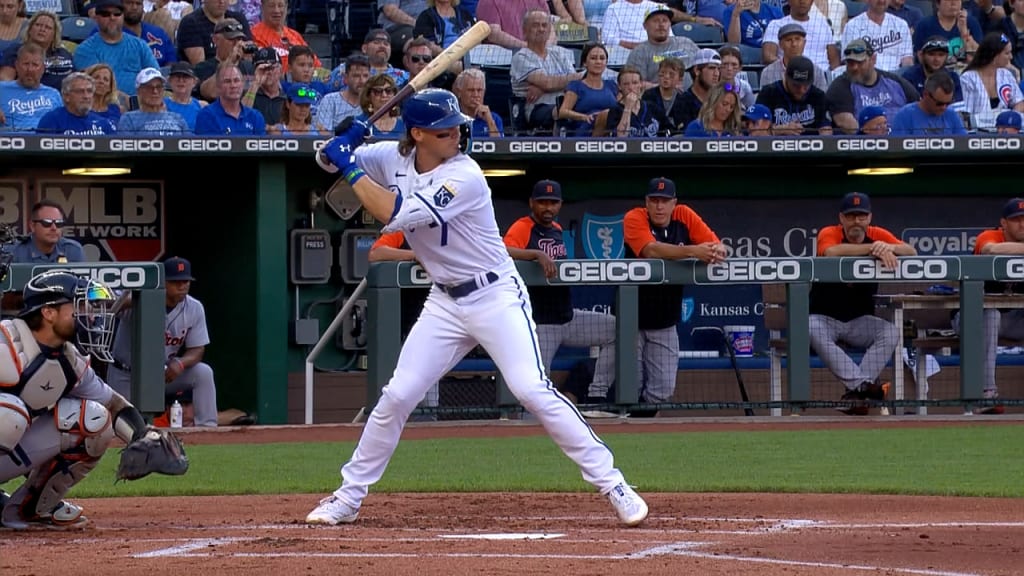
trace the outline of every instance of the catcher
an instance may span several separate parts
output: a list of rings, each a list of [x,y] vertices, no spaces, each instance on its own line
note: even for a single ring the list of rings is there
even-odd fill
[[[7,528],[79,528],[88,522],[80,507],[62,498],[94,468],[115,436],[128,444],[123,453],[118,479],[135,479],[154,471],[182,475],[189,464],[176,437],[146,425],[139,411],[98,377],[91,368],[89,355],[108,360],[112,328],[114,296],[104,284],[55,269],[32,277],[23,290],[24,307],[17,318],[0,321],[0,484],[19,476],[28,477],[10,496],[0,491],[0,523]]]

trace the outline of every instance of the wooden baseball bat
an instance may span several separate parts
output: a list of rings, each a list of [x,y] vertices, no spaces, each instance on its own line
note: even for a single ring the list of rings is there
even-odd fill
[[[435,79],[447,70],[454,62],[462,59],[474,47],[482,43],[490,33],[491,29],[486,21],[478,21],[437,56],[431,60],[424,69],[407,83],[401,90],[379,109],[372,114],[368,120],[370,126],[417,91],[426,87]]]

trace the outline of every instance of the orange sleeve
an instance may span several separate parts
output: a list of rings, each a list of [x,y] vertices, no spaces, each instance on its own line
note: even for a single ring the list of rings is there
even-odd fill
[[[637,257],[642,257],[642,249],[656,240],[650,229],[650,224],[648,214],[646,208],[634,208],[626,213],[623,220],[624,236],[624,241]]]
[[[817,256],[824,256],[825,249],[841,244],[843,240],[843,236],[842,227],[838,225],[834,225],[821,228],[817,238]]]
[[[699,244],[707,242],[712,242],[717,243],[721,241],[717,236],[695,211],[685,205],[677,205],[673,210],[672,218],[685,224],[689,231],[691,244]]]
[[[892,244],[903,244],[903,241],[898,238],[886,229],[879,227],[869,226],[867,234],[868,236],[876,241],[880,241]]]
[[[382,247],[389,247],[397,249],[401,249],[405,242],[404,236],[403,232],[399,231],[397,232],[388,233],[379,237],[374,243],[371,248],[371,250]]]
[[[974,250],[974,254],[981,254],[981,250],[985,245],[990,244],[1001,243],[1005,241],[1005,237],[1002,230],[998,229],[991,229],[978,234]]]
[[[509,247],[522,249],[526,249],[529,242],[531,231],[533,226],[533,222],[531,218],[527,216],[519,219],[512,224],[504,236],[504,243]]]

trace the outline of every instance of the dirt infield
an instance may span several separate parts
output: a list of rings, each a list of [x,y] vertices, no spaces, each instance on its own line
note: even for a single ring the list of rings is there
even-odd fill
[[[646,494],[652,511],[647,523],[636,529],[619,528],[609,505],[596,494],[370,494],[355,525],[338,527],[308,527],[300,522],[321,495],[90,499],[76,500],[93,520],[89,529],[72,532],[0,532],[0,573],[4,576],[49,574],[158,576],[166,574],[309,575],[329,574],[432,575],[466,574],[563,576],[580,574],[649,575],[715,575],[820,576],[865,574],[955,576],[1024,574],[1024,500],[840,495],[723,494]],[[347,426],[255,428],[186,435],[188,443],[304,441],[354,439],[361,429]],[[529,434],[543,433],[534,426],[421,426],[409,429],[406,437]],[[659,423],[633,427],[598,426],[601,432],[676,431],[697,425]],[[890,426],[896,424],[859,421],[841,426]],[[770,430],[777,427],[743,421],[741,425]]]

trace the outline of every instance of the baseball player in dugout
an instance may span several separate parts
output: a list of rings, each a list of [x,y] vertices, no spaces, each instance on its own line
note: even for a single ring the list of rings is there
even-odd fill
[[[63,237],[63,227],[66,221],[61,205],[52,200],[43,198],[31,208],[31,233],[16,244],[12,251],[14,263],[34,263],[38,264],[80,262],[85,260],[82,246],[77,241]]]
[[[556,444],[578,465],[584,478],[608,498],[622,524],[638,526],[648,515],[648,507],[615,467],[612,452],[596,435],[573,405],[550,383],[541,359],[530,299],[498,231],[489,186],[477,163],[467,155],[472,118],[461,112],[455,95],[442,89],[425,89],[406,99],[402,114],[406,128],[401,140],[363,145],[370,132],[366,125],[354,120],[316,154],[317,163],[328,172],[339,173],[352,186],[364,209],[385,224],[384,232],[401,231],[433,282],[422,312],[403,345],[394,374],[382,391],[350,460],[341,469],[342,485],[306,515],[307,523],[332,525],[354,522],[370,486],[381,477],[397,445],[406,419],[427,390],[478,344],[482,345],[503,375],[511,392],[540,422]]]
[[[17,318],[0,320],[0,381],[16,383],[0,390],[0,484],[26,475],[24,482],[9,496],[0,489],[0,524],[11,529],[84,527],[88,520],[79,506],[62,500],[69,490],[94,469],[115,435],[126,443],[142,438],[148,429],[140,412],[96,375],[90,365],[90,355],[101,360],[109,360],[114,294],[103,284],[56,269],[34,276],[23,289],[24,305]]]
[[[542,359],[546,373],[550,374],[552,362],[560,346],[601,346],[600,352],[596,363],[594,377],[589,387],[588,398],[577,399],[585,403],[605,403],[611,385],[614,380],[614,360],[615,319],[613,315],[573,309],[570,287],[566,286],[533,286],[528,288]],[[512,259],[535,261],[541,266],[547,279],[556,276],[558,270],[553,260],[566,258],[567,253],[560,224],[556,222],[562,203],[561,185],[553,180],[541,180],[535,184],[529,201],[530,215],[521,218],[512,224],[504,237],[504,242]]]
[[[210,343],[203,304],[189,294],[192,278],[191,262],[183,258],[171,257],[164,262],[166,299],[165,336],[165,380],[167,394],[191,391],[194,426],[213,427],[219,425],[215,383],[212,368],[202,361],[206,346]],[[130,399],[132,322],[131,318],[130,291],[124,291],[117,316],[119,320],[112,347],[112,362],[108,370],[108,382],[118,393]]]
[[[649,181],[645,206],[632,209],[624,215],[624,237],[627,258],[637,258],[674,260],[692,258],[711,264],[724,261],[728,253],[719,238],[694,210],[677,202],[675,183],[670,179],[658,177]],[[682,307],[683,285],[663,285],[659,286],[641,286],[639,290],[637,351],[641,402],[656,403],[669,401],[674,393],[678,368],[679,342],[677,328]],[[655,416],[654,411],[639,411],[633,416]]]
[[[809,326],[811,346],[829,369],[846,387],[842,400],[865,401],[881,401],[885,399],[889,384],[879,382],[878,378],[895,351],[899,328],[886,320],[875,316],[874,297],[878,290],[878,283],[814,283],[810,293],[809,312]],[[917,252],[884,228],[872,226],[872,210],[870,198],[861,192],[852,192],[843,196],[838,216],[840,224],[822,227],[817,238],[817,256],[836,257],[874,257],[887,269],[897,266],[897,256],[913,256]],[[841,348],[840,343],[866,350],[859,365]],[[868,415],[868,405],[855,405],[839,410],[850,415]]]

